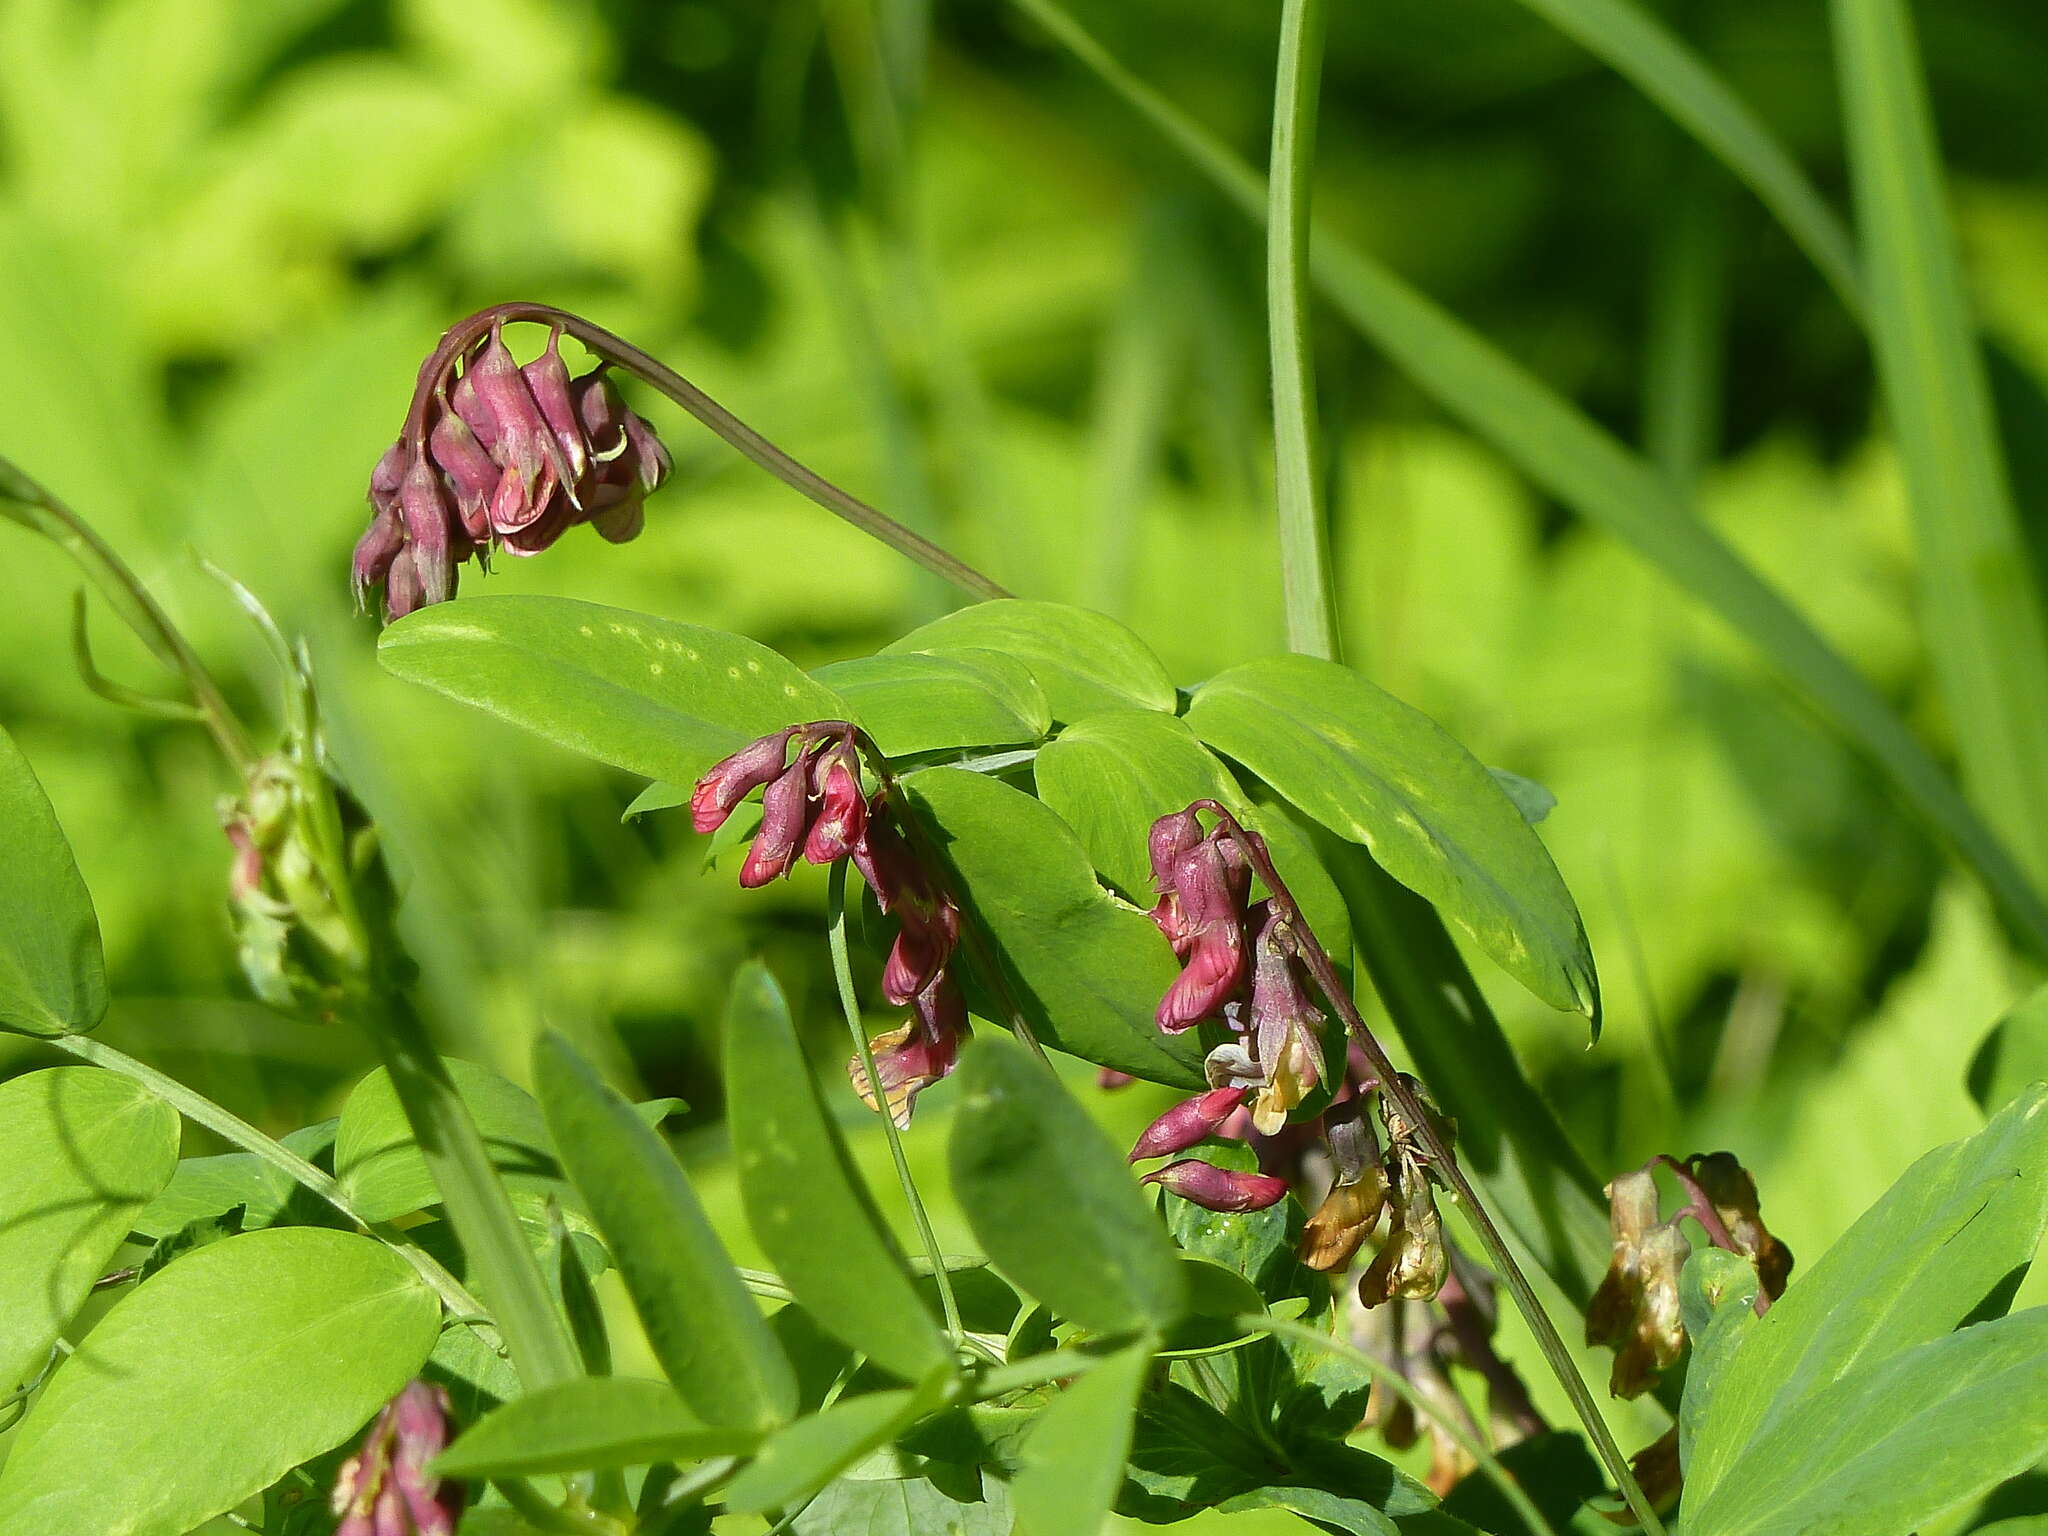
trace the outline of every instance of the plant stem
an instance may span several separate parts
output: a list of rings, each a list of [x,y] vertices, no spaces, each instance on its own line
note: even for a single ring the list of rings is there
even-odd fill
[[[1554,1529],[1519,1484],[1486,1447],[1449,1416],[1441,1413],[1416,1390],[1398,1371],[1344,1339],[1297,1322],[1252,1313],[1235,1320],[1246,1331],[1259,1331],[1278,1340],[1289,1340],[1306,1344],[1361,1364],[1380,1382],[1409,1404],[1416,1413],[1436,1424],[1478,1464],[1536,1536],[1558,1536]]]
[[[1309,326],[1311,190],[1326,20],[1325,0],[1286,0],[1282,14],[1268,184],[1266,283],[1275,437],[1275,484],[1289,649],[1333,660],[1339,657],[1326,529],[1321,507],[1315,380]]]
[[[643,379],[745,457],[803,495],[979,600],[1010,596],[1003,587],[927,539],[816,473],[753,429],[672,368],[603,327],[550,305],[511,301],[481,310],[450,327],[422,369],[401,441],[423,444],[427,408],[437,385],[465,352],[498,324],[527,321],[558,327],[601,357]]]
[[[368,1008],[366,1021],[455,1233],[526,1390],[531,1391],[581,1377],[581,1363],[565,1319],[557,1309],[486,1146],[411,1001],[402,990],[390,988]]]
[[[199,1124],[279,1170],[347,1219],[401,1254],[433,1289],[453,1317],[478,1317],[484,1312],[480,1302],[438,1261],[387,1224],[367,1222],[348,1202],[331,1176],[268,1135],[192,1088],[105,1043],[86,1035],[70,1034],[46,1038],[48,1044],[89,1063],[115,1072],[149,1089],[194,1123]]]
[[[7,459],[0,456],[0,514],[51,540],[63,549],[99,589],[116,612],[159,661],[184,679],[211,735],[239,775],[246,778],[256,759],[245,729],[227,703],[215,679],[131,569],[99,535],[65,503]]]
[[[1435,1124],[1435,1120],[1395,1067],[1365,1022],[1329,958],[1273,864],[1262,840],[1248,834],[1228,809],[1211,799],[1195,803],[1216,816],[1269,891],[1274,905],[1298,938],[1298,954],[1328,1002],[1339,1014],[1387,1096],[1422,1144],[1431,1172],[1443,1181],[1463,1208],[1529,1326],[1542,1355],[1570,1399],[1603,1463],[1648,1536],[1664,1536],[1663,1526],[1644,1496],[1548,1312]]]
[[[918,1191],[902,1143],[900,1131],[882,1093],[877,1068],[861,1019],[850,967],[845,914],[846,863],[842,860],[832,864],[828,888],[829,944],[838,997],[865,1077],[880,1106],[879,1115],[895,1169],[914,1225],[928,1257],[947,1330],[957,1343],[964,1330],[943,1252]]]

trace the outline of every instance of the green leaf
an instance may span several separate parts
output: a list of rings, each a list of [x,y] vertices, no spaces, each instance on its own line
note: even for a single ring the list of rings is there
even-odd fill
[[[903,1479],[838,1479],[826,1487],[791,1524],[795,1536],[935,1536],[1010,1536],[1011,1524],[1007,1485],[997,1478],[973,1474],[970,1468],[963,1488],[942,1488],[926,1477]]]
[[[1625,77],[1747,184],[1797,242],[1854,313],[1864,304],[1855,253],[1841,220],[1748,106],[1648,9],[1626,0],[1521,0]]]
[[[1965,787],[2039,885],[2048,879],[2048,629],[2000,448],[1985,367],[1947,207],[1940,156],[1907,8],[1901,0],[1836,0],[1831,4],[1848,150],[1871,303],[1871,330],[1892,428],[1898,439],[1918,541],[1921,603],[1928,653],[1954,727]]]
[[[342,1194],[366,1221],[385,1221],[441,1202],[441,1197],[385,1069],[378,1067],[360,1081],[344,1105],[334,1142],[334,1170]],[[497,1169],[511,1190],[546,1195],[560,1192],[562,1178],[539,1104],[527,1091],[492,1070],[458,1058],[442,1058],[451,1080],[471,1115]],[[663,1099],[634,1106],[636,1115],[650,1127],[657,1126],[680,1101]]]
[[[605,1239],[646,1332],[654,1355],[687,1405],[705,1422],[724,1427],[766,1428],[792,1417],[797,1407],[797,1382],[786,1357],[721,1245],[681,1167],[665,1144],[559,1035],[548,1033],[535,1046],[534,1073],[547,1125],[563,1163]]]
[[[1193,1032],[1170,1038],[1156,1029],[1153,1011],[1178,970],[1170,948],[1146,915],[1118,901],[1096,883],[1086,852],[1058,814],[1029,795],[986,776],[953,768],[931,768],[905,781],[905,789],[932,829],[972,919],[990,936],[1013,994],[1042,1043],[1143,1078],[1179,1087],[1200,1088],[1203,1047]],[[992,997],[969,992],[977,1013],[1000,1021],[1008,1017]]]
[[[1686,1370],[1679,1420],[1682,1464],[1691,1465],[1699,1428],[1707,1417],[1711,1403],[1727,1377],[1728,1367],[1758,1319],[1753,1304],[1761,1286],[1755,1267],[1743,1257],[1710,1247],[1692,1254],[1681,1273],[1680,1289],[1684,1327],[1692,1350]]]
[[[965,648],[938,654],[893,652],[835,663],[816,669],[812,676],[839,694],[885,756],[896,757],[945,748],[980,747],[1035,742],[1044,736],[1051,725],[1046,698],[1030,669],[1022,661],[993,650]]]
[[[817,1092],[801,1051],[785,998],[766,968],[755,962],[743,968],[735,981],[725,1024],[726,1101],[740,1188],[749,1226],[775,1269],[818,1323],[891,1373],[918,1382],[953,1359]]]
[[[286,1219],[298,1224],[332,1225],[337,1218],[331,1208],[278,1168],[251,1153],[230,1153],[180,1159],[167,1185],[135,1218],[131,1231],[151,1241],[168,1236],[195,1221],[242,1207],[243,1230],[253,1230]],[[331,1118],[284,1134],[281,1144],[317,1165],[327,1165],[339,1120]]]
[[[99,930],[91,900],[52,808],[25,757],[5,730],[0,728],[0,844],[7,852],[0,860],[0,1027],[46,1036],[92,1029],[103,1019],[108,1003]]]
[[[748,1514],[789,1505],[831,1480],[873,1450],[886,1444],[918,1417],[937,1404],[936,1392],[903,1388],[842,1400],[820,1413],[800,1419],[776,1432],[762,1447],[758,1457],[725,1489],[724,1502],[733,1513]]]
[[[170,1106],[127,1078],[93,1067],[73,1066],[31,1072],[0,1084],[0,1398],[40,1369],[49,1350],[122,1243],[139,1211],[169,1182],[177,1160],[180,1119]]]
[[[1159,1354],[1168,1358],[1218,1353],[1263,1337],[1238,1325],[1240,1317],[1265,1313],[1266,1301],[1241,1272],[1221,1263],[1193,1254],[1181,1254],[1188,1286],[1187,1314],[1159,1345]]]
[[[1987,1114],[1995,1112],[2030,1084],[2048,1080],[2048,987],[2040,988],[2004,1017],[1988,1033],[1970,1060],[1966,1081],[1971,1096]]]
[[[1504,968],[1552,1006],[1583,1011],[1598,1025],[1599,997],[1593,961],[1576,906],[1543,845],[1490,773],[1435,723],[1343,666],[1309,657],[1287,656],[1252,662],[1228,670],[1199,689],[1187,719],[1198,736],[1258,774],[1266,783],[1338,835],[1365,845],[1379,865],[1467,931]]]
[[[949,1153],[953,1189],[982,1248],[1007,1277],[1065,1318],[1102,1333],[1169,1328],[1185,1310],[1187,1287],[1181,1264],[1113,1144],[1046,1066],[1010,1040],[983,1036],[970,1047],[960,1069],[960,1097],[950,1134]]]
[[[291,1469],[350,1438],[418,1370],[435,1341],[439,1311],[434,1295],[401,1257],[371,1238],[320,1228],[276,1228],[226,1239],[181,1258],[118,1302],[57,1371],[27,1419],[0,1474],[0,1536],[180,1536],[259,1492]]]
[[[1135,708],[1172,712],[1178,702],[1175,687],[1156,655],[1127,626],[1092,610],[1049,602],[1005,598],[960,609],[911,632],[886,648],[885,654],[909,652],[953,653],[964,649],[996,651],[1023,662],[1038,679],[1055,720],[1071,723],[1103,710]]]
[[[1017,1536],[1065,1536],[1101,1530],[1117,1496],[1132,1440],[1136,1404],[1151,1364],[1151,1348],[1148,1340],[1123,1349],[1064,1390],[1044,1412],[1022,1449],[1022,1468],[1013,1483]]]
[[[1225,765],[1199,741],[1183,719],[1151,712],[1120,711],[1095,716],[1066,728],[1039,752],[1033,768],[1038,796],[1074,829],[1098,870],[1132,901],[1147,905],[1154,899],[1147,834],[1158,816],[1183,810],[1197,798],[1214,798],[1267,839],[1277,869],[1294,894],[1310,924],[1341,968],[1350,960],[1349,916],[1343,899],[1306,838],[1285,817],[1253,806]]]
[[[2048,1441],[2048,1307],[1973,1326],[1857,1367],[1811,1394],[1798,1419],[1744,1458],[1739,1476],[1725,1478],[1705,1497],[1686,1496],[1687,1536],[1903,1536],[2034,1465]]]
[[[793,723],[847,716],[845,702],[773,651],[739,635],[560,597],[500,595],[432,605],[386,628],[378,652],[386,669],[526,728],[559,745],[647,777],[688,784],[745,742]]]
[[[1842,1411],[1847,1402],[1828,1395],[1853,1376],[1872,1382],[1889,1360],[1943,1337],[1972,1316],[2003,1307],[2048,1226],[2048,1084],[2022,1093],[1978,1134],[1924,1155],[1755,1325],[1719,1372],[1713,1395],[1698,1419],[1686,1494],[1694,1511],[1736,1506],[1779,1459],[1811,1455],[1810,1431],[1836,1436],[1835,1420],[1819,1416],[1823,1403]]]
[[[605,1376],[561,1383],[512,1400],[466,1429],[434,1463],[435,1474],[455,1478],[488,1478],[603,1469],[744,1453],[760,1441],[758,1431],[707,1425],[691,1414],[667,1382]]]

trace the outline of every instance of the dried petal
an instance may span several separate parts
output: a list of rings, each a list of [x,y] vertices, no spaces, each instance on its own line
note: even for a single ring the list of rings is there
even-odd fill
[[[1387,1202],[1388,1184],[1384,1171],[1376,1163],[1352,1181],[1334,1183],[1320,1206],[1305,1223],[1297,1250],[1302,1263],[1322,1272],[1338,1272],[1348,1267],[1362,1245],[1376,1227]]]
[[[1696,1155],[1688,1161],[1691,1170],[1740,1249],[1757,1267],[1763,1295],[1774,1301],[1783,1294],[1794,1261],[1790,1249],[1764,1226],[1760,1213],[1760,1202],[1754,1178],[1731,1153],[1723,1152]]]
[[[1438,1294],[1448,1274],[1448,1252],[1443,1239],[1440,1219],[1426,1180],[1403,1178],[1388,1192],[1392,1229],[1360,1282],[1358,1293],[1362,1303],[1370,1308],[1393,1298],[1428,1300]]]
[[[1223,1169],[1200,1159],[1182,1159],[1145,1176],[1141,1182],[1158,1185],[1173,1194],[1211,1211],[1238,1213],[1260,1210],[1278,1203],[1289,1191],[1286,1180],[1255,1172]]]

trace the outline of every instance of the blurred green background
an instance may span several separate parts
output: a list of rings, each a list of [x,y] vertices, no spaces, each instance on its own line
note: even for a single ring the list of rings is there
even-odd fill
[[[1017,11],[989,0],[0,0],[0,448],[71,501],[130,557],[254,712],[272,689],[255,634],[193,564],[194,550],[231,569],[313,645],[343,762],[390,832],[433,1014],[450,1048],[516,1074],[542,1021],[571,1032],[639,1090],[688,1098],[687,1145],[716,1156],[715,1024],[734,963],[766,952],[836,1061],[815,879],[743,899],[674,814],[621,823],[637,785],[381,675],[346,586],[367,476],[442,325],[482,304],[517,297],[571,306],[660,354],[799,457],[941,539],[1020,593],[1092,604],[1134,624],[1185,682],[1282,644],[1271,502],[1258,235]],[[1760,1170],[1766,1213],[1800,1253],[1815,1254],[1918,1152],[1977,1123],[1961,1082],[1971,1048],[2029,981],[1974,888],[1748,647],[1611,540],[1582,527],[1429,405],[1333,316],[1318,338],[1343,617],[1353,661],[1498,765],[1543,781],[1560,800],[1543,833],[1582,906],[1605,977],[1611,1024],[1597,1051],[1479,959],[1475,968],[1596,1169],[1726,1144]],[[1913,540],[1861,333],[1768,214],[1629,86],[1511,0],[1390,0],[1335,10],[1325,88],[1317,210],[1681,477],[1698,478],[1703,512],[1945,751],[1913,602]],[[368,1057],[361,1041],[278,1020],[241,998],[223,918],[222,776],[195,731],[118,713],[86,693],[64,658],[73,572],[54,551],[0,528],[0,716],[38,764],[98,900],[119,1002],[107,1034],[275,1131],[329,1113]],[[810,664],[865,652],[950,603],[946,592],[736,459],[658,400],[638,399],[678,458],[636,545],[576,535],[537,562],[503,561],[489,588],[573,594],[746,632]],[[1970,0],[1917,10],[1970,276],[1986,327],[2014,367],[2048,375],[2048,37],[2035,0]],[[1264,160],[1276,5],[1074,0],[1115,52],[1255,160]],[[1847,208],[1824,9],[1812,0],[1668,0],[1660,6]],[[1689,346],[1708,407],[1690,435],[1660,426],[1659,373]],[[142,682],[149,664],[101,612],[94,627],[106,670]],[[1136,1122],[1157,1106],[1141,1090],[1103,1111]],[[912,1136],[929,1151],[945,1088]]]

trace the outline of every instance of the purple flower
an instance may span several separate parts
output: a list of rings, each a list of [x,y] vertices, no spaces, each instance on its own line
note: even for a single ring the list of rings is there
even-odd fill
[[[1182,1101],[1159,1116],[1139,1136],[1129,1155],[1129,1162],[1179,1153],[1216,1134],[1218,1129],[1243,1103],[1246,1094],[1242,1088],[1221,1087]]]
[[[1254,947],[1251,1020],[1265,1082],[1252,1107],[1253,1123],[1262,1134],[1275,1134],[1293,1109],[1321,1081],[1321,1051],[1318,1032],[1325,1019],[1309,1000],[1296,968],[1291,930],[1266,904],[1267,912]]]
[[[871,1083],[858,1054],[849,1059],[848,1075],[861,1100],[878,1113],[885,1108],[899,1128],[909,1126],[917,1094],[955,1069],[960,1047],[970,1032],[963,999],[951,977],[941,972],[927,989],[915,999],[913,1017],[900,1027],[870,1039],[869,1047],[875,1062],[876,1082]]]
[[[1183,1159],[1145,1176],[1142,1182],[1156,1185],[1203,1208],[1218,1212],[1241,1213],[1269,1208],[1287,1195],[1288,1187],[1286,1180],[1251,1171],[1227,1170],[1198,1159]]]
[[[813,761],[819,749],[815,746],[804,749],[764,790],[762,824],[738,876],[742,888],[754,889],[788,873],[794,864],[808,825]]]
[[[931,905],[900,903],[901,926],[885,965],[882,981],[883,994],[891,1004],[905,1005],[926,989],[950,957],[959,936],[959,913],[950,901],[942,899]]]
[[[426,1466],[447,1445],[449,1402],[444,1390],[416,1379],[383,1408],[356,1455],[342,1464],[333,1489],[332,1508],[339,1521],[334,1536],[453,1536],[464,1504],[462,1484],[430,1477]]]
[[[813,777],[813,792],[821,807],[804,844],[803,858],[814,865],[829,865],[849,855],[866,831],[869,811],[868,801],[860,786],[858,755],[850,739],[842,739],[826,749],[818,761]]]
[[[392,619],[455,594],[457,565],[499,549],[516,556],[538,554],[579,523],[590,522],[608,541],[625,542],[640,532],[643,498],[662,483],[672,467],[669,455],[647,423],[624,406],[599,367],[580,379],[569,377],[554,330],[541,357],[521,367],[494,326],[486,340],[430,381],[421,416],[379,461],[371,480],[372,523],[357,545],[351,573],[359,607],[372,587],[383,586],[385,615]]]
[[[716,831],[747,796],[784,772],[788,745],[794,727],[755,740],[713,766],[694,786],[690,804],[694,831],[705,834]]]
[[[1187,812],[1155,822],[1151,839],[1156,871],[1170,857],[1163,879],[1167,889],[1152,916],[1185,965],[1162,999],[1155,1018],[1161,1029],[1175,1034],[1205,1019],[1217,1017],[1240,990],[1245,976],[1245,905],[1251,874],[1235,843],[1215,832],[1187,847]]]

